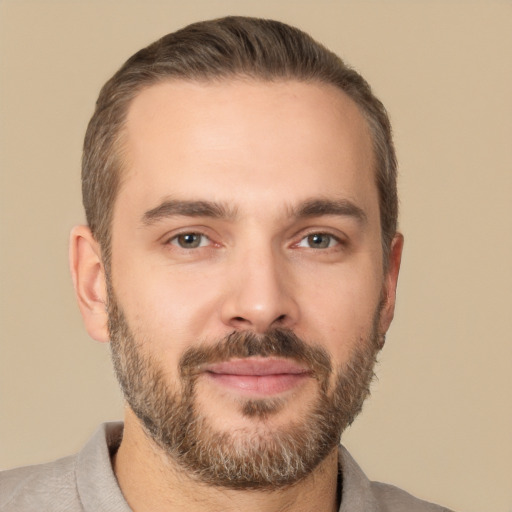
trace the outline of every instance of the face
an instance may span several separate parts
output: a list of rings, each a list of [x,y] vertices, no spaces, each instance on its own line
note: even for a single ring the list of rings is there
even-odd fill
[[[383,273],[378,197],[374,176],[371,137],[364,119],[353,102],[332,86],[290,82],[266,83],[239,80],[212,84],[169,82],[150,87],[139,94],[130,107],[123,144],[123,177],[113,215],[111,273],[108,285],[110,333],[116,370],[129,403],[149,436],[175,460],[203,480],[220,485],[259,487],[291,484],[312,470],[336,446],[340,433],[360,409],[370,383],[376,351],[392,317],[399,252],[391,258],[390,271]]]

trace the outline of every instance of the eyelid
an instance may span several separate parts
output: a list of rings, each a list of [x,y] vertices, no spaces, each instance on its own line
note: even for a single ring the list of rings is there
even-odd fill
[[[160,238],[162,245],[171,245],[176,246],[180,248],[178,244],[171,243],[176,240],[178,237],[189,234],[193,234],[204,237],[209,241],[208,245],[212,245],[216,243],[212,235],[210,230],[203,226],[185,226],[168,232]]]
[[[301,237],[301,238],[295,245],[298,247],[303,247],[315,250],[323,250],[332,249],[338,246],[343,245],[343,241],[337,236],[329,232],[323,231],[313,231]],[[309,246],[307,241],[309,237],[313,236],[318,235],[331,238],[327,247],[313,247]],[[333,245],[332,242],[336,242]],[[304,246],[302,244],[305,242]]]
[[[302,230],[293,237],[296,241],[291,244],[294,246],[296,246],[301,242],[308,237],[314,235],[323,235],[328,236],[336,240],[339,245],[346,245],[348,242],[348,238],[346,234],[338,229],[332,227],[324,226],[313,226]]]
[[[180,233],[176,234],[167,241],[167,244],[174,245],[180,249],[191,250],[209,246],[212,242],[210,238],[203,233],[193,231]],[[182,246],[178,243],[179,238],[188,235],[193,235],[203,238],[197,247],[192,247],[186,248]],[[204,239],[209,243],[203,244],[203,239]]]

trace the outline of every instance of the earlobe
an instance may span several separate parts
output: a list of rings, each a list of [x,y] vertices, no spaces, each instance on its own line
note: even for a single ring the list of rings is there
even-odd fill
[[[109,337],[107,324],[108,318],[106,304],[107,299],[105,273],[101,257],[100,247],[87,226],[77,226],[71,231],[70,240],[69,260],[74,287],[79,306],[87,331],[92,338],[101,342],[109,342]]]
[[[400,233],[396,233],[392,241],[389,256],[389,260],[387,270],[384,277],[383,294],[381,305],[380,326],[380,334],[384,336],[388,329],[393,319],[396,300],[396,292],[399,273],[404,241],[404,236]]]

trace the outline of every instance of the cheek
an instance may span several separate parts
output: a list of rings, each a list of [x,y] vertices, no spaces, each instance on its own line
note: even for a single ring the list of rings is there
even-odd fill
[[[217,293],[219,283],[215,283],[212,277],[200,271],[184,271],[174,267],[162,268],[143,267],[135,262],[128,271],[128,264],[117,276],[123,275],[127,277],[115,281],[116,294],[131,327],[150,341],[152,346],[159,354],[177,357],[193,344],[223,333],[216,334],[212,325],[215,312],[218,308]]]
[[[359,271],[354,268],[338,269],[327,276],[317,276],[314,285],[309,282],[303,282],[302,301],[302,323],[304,327],[304,333],[309,341],[315,342],[324,346],[338,364],[346,362],[351,356],[352,351],[363,341],[367,340],[373,332],[375,316],[379,306],[380,300],[382,276],[378,267],[370,265],[365,267],[365,271]]]

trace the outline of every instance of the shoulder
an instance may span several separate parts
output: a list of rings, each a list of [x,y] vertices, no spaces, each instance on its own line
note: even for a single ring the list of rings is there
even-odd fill
[[[345,448],[340,446],[339,458],[343,481],[342,500],[340,512],[451,512],[447,508],[419,499],[404,491],[394,486],[378,482],[370,481],[363,471]]]
[[[379,503],[381,512],[450,512],[449,509],[443,507],[417,498],[403,490],[391,485],[378,482],[371,482],[371,488],[376,500]]]
[[[107,423],[101,425],[78,454],[45,464],[17,468],[0,473],[0,512],[95,512],[101,510],[112,512],[129,512],[129,508],[122,495],[112,468],[111,457],[118,447],[123,433],[123,423]]]
[[[75,473],[77,456],[70,456],[50,463],[17,468],[11,470],[0,472],[0,512],[43,512],[47,510],[52,512],[81,510],[77,491]]]

